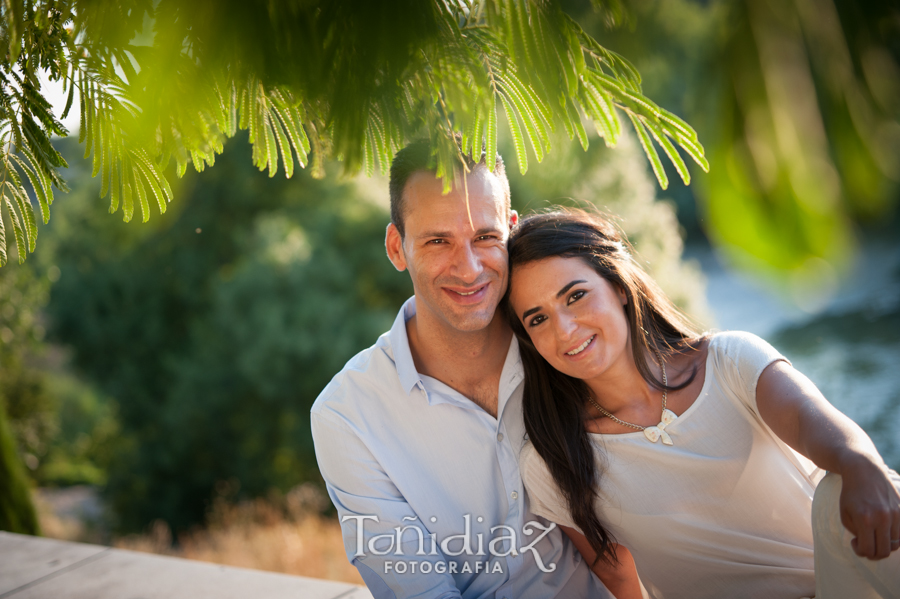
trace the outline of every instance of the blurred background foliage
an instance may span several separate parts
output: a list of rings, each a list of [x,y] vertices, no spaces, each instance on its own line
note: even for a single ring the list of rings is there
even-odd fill
[[[383,230],[388,220],[386,179],[340,176],[341,165],[323,159],[321,179],[299,169],[289,181],[256,170],[247,134],[236,134],[212,168],[176,179],[169,211],[141,226],[108,216],[92,164],[73,137],[53,143],[70,166],[64,173],[73,191],[60,197],[33,258],[0,268],[0,395],[26,476],[41,487],[87,484],[100,488],[118,531],[141,530],[158,518],[180,531],[202,522],[216,501],[258,497],[318,479],[308,429],[308,410],[316,395],[346,360],[386,330],[411,288],[406,274],[395,272],[383,254]],[[707,261],[710,245],[727,261],[782,289],[783,297],[808,311],[793,311],[791,325],[771,328],[771,339],[842,408],[865,427],[896,469],[900,453],[893,431],[900,422],[900,379],[894,363],[900,358],[900,273],[897,204],[899,15],[889,3],[830,0],[635,0],[605,3],[603,12],[586,0],[566,0],[560,5],[602,44],[630,58],[645,77],[644,93],[695,125],[712,164],[709,176],[697,170],[691,188],[680,184],[673,166],[666,164],[671,187],[662,193],[637,140],[625,134],[611,151],[593,134],[587,152],[557,131],[549,154],[523,176],[514,168],[516,151],[508,131],[500,129],[500,150],[506,158],[515,208],[525,212],[556,203],[593,204],[618,216],[649,270],[680,305],[707,327],[729,304],[747,309],[747,300],[706,297],[700,264],[683,253]],[[828,306],[842,279],[856,273],[880,284],[875,298],[845,309]],[[735,327],[764,332],[738,316]]]
[[[248,158],[250,150],[245,138],[236,140],[217,168],[185,178],[179,191],[185,200],[148,228],[134,228],[106,217],[92,198],[97,188],[85,175],[71,198],[60,207],[46,247],[60,273],[46,312],[53,325],[53,339],[73,348],[72,365],[114,402],[118,433],[111,442],[105,490],[122,528],[135,529],[158,517],[180,530],[201,520],[213,494],[252,496],[264,494],[272,487],[285,491],[316,474],[307,413],[314,397],[350,356],[370,344],[392,323],[396,308],[410,293],[409,281],[395,273],[381,250],[387,211],[355,183],[313,179],[303,171],[291,182],[258,174]],[[65,155],[76,148],[73,139],[59,143]]]

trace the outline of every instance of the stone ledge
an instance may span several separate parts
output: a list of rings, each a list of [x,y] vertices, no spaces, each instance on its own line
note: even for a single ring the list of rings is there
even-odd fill
[[[92,545],[0,532],[0,599],[201,599],[208,596],[217,599],[244,599],[250,597],[263,597],[270,599],[372,599],[372,595],[364,588],[355,585],[233,567]]]

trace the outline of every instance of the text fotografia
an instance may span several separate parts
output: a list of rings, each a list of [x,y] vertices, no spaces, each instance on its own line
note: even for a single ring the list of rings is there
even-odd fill
[[[428,574],[432,572],[440,574],[453,574],[504,573],[503,567],[499,561],[490,562],[486,561],[466,562],[460,564],[454,561],[441,561],[433,562],[425,560],[390,561],[384,561],[384,573],[411,574]]]
[[[522,528],[522,536],[531,540],[527,545],[521,545],[517,530],[507,525],[498,525],[490,528],[491,538],[486,542],[483,533],[472,534],[472,516],[467,514],[463,516],[464,532],[441,539],[415,525],[397,526],[392,531],[366,538],[365,527],[367,521],[379,523],[378,515],[345,515],[341,522],[355,521],[357,525],[355,558],[370,555],[395,557],[409,555],[437,558],[432,560],[389,560],[384,562],[385,573],[394,572],[399,574],[458,573],[492,573],[503,572],[500,562],[490,560],[458,563],[452,560],[444,561],[441,557],[478,556],[491,556],[495,558],[515,557],[530,551],[537,566],[544,572],[553,572],[557,568],[555,563],[545,564],[535,546],[557,526],[552,523],[545,525],[537,521],[528,521]],[[415,542],[415,552],[411,554],[404,553],[403,542],[411,540]],[[415,517],[407,516],[402,521],[417,521]],[[485,520],[480,516],[475,520],[480,523]],[[436,518],[432,516],[431,521],[436,522]],[[529,538],[538,532],[534,539]]]

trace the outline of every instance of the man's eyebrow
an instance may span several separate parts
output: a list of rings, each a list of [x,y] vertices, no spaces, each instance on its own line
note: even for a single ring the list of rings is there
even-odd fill
[[[434,238],[446,238],[453,237],[453,233],[448,231],[428,231],[417,236],[417,239]],[[499,229],[491,227],[486,227],[476,231],[473,235],[478,236],[489,234],[500,234],[501,232]]]
[[[417,239],[432,238],[443,238],[452,237],[452,233],[447,231],[429,231],[421,234],[417,236]]]
[[[487,227],[480,229],[475,232],[475,236],[479,236],[487,234],[499,234],[500,230],[496,228],[490,227]]]

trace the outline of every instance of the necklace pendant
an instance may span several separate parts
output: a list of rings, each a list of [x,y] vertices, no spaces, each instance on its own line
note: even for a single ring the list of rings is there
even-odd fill
[[[662,413],[661,420],[658,425],[644,428],[643,431],[648,440],[654,443],[661,439],[664,445],[672,446],[674,444],[670,436],[665,430],[667,426],[677,419],[677,415],[665,408]]]
[[[655,426],[643,428],[643,432],[647,439],[654,443],[658,441],[661,435],[661,431]]]
[[[654,443],[661,439],[664,445],[672,446],[674,444],[669,434],[660,426],[651,426],[643,429],[643,433],[648,440]]]
[[[662,413],[661,420],[661,425],[666,426],[673,422],[677,419],[677,415],[673,412],[665,408]]]

